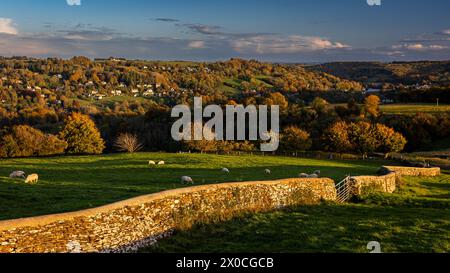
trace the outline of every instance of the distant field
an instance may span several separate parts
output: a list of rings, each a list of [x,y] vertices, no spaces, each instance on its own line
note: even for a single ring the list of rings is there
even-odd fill
[[[450,105],[446,105],[444,104],[437,107],[436,104],[386,104],[380,106],[380,110],[385,114],[406,115],[413,115],[417,113],[450,113]],[[345,106],[348,104],[344,104],[330,104],[329,107],[333,108],[339,106]]]
[[[383,105],[380,107],[382,112],[386,114],[410,115],[412,114],[421,113],[449,113],[450,115],[450,105],[441,105],[438,107],[434,104],[394,104],[390,105]]]
[[[132,155],[122,154],[98,156],[14,159],[0,160],[0,220],[79,210],[98,206],[138,196],[180,187],[180,177],[186,175],[193,177],[197,185],[217,183],[275,179],[297,177],[299,173],[304,172],[310,173],[320,168],[323,175],[338,180],[349,174],[354,175],[373,174],[382,165],[387,162],[379,161],[333,161],[280,157],[244,156],[229,156],[186,154],[170,154],[140,153]],[[41,181],[36,185],[26,185],[20,181],[8,179],[9,174],[15,170],[22,170],[28,173],[38,173]],[[165,160],[166,166],[151,167],[147,164],[149,160]],[[229,168],[231,173],[227,175],[220,171],[225,167]],[[272,169],[272,175],[268,176],[263,171],[267,168]]]

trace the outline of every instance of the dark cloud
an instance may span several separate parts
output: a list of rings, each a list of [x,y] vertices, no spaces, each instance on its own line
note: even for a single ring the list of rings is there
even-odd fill
[[[74,40],[110,40],[114,38],[122,36],[122,34],[114,29],[106,27],[98,27],[91,24],[78,24],[73,27],[66,29],[60,29],[55,32],[55,36],[59,36],[63,38]]]
[[[161,22],[179,22],[179,21],[178,19],[168,18],[156,18],[153,20]]]
[[[206,35],[227,35],[227,33],[221,31],[223,27],[210,25],[196,24],[184,24],[180,26],[182,26],[186,27],[191,30],[198,33]]]
[[[214,25],[194,24],[177,24],[177,26],[185,27],[194,32],[197,33],[204,35],[216,36],[220,36],[226,38],[241,38],[248,37],[263,36],[267,36],[278,35],[275,33],[266,33],[262,32],[248,33],[237,33],[225,32],[223,28],[224,27]]]

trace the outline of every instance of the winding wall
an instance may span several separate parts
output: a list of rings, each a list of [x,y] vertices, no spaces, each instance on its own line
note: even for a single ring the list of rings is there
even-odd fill
[[[301,204],[316,204],[324,200],[332,201],[336,199],[336,192],[334,181],[330,179],[292,179],[264,182],[260,181],[254,182],[209,185],[173,190],[132,199],[98,208],[77,212],[37,217],[0,222],[0,252],[8,253],[87,252],[130,252],[150,243],[177,228],[186,228],[197,222],[205,222],[225,220],[241,213],[263,211]]]

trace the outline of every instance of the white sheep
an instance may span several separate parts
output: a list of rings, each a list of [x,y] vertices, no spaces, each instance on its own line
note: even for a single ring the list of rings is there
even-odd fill
[[[312,173],[316,175],[319,177],[320,177],[321,173],[321,171],[319,170],[317,170]]]
[[[222,171],[223,172],[229,174],[227,173],[231,173],[230,172],[228,168],[223,168]]]
[[[25,180],[25,183],[28,184],[34,184],[38,182],[39,181],[39,177],[38,174],[33,174],[29,175]]]
[[[265,169],[265,174],[270,175],[272,173],[270,169]]]
[[[160,161],[159,160],[158,165],[165,165],[165,161]]]
[[[300,173],[299,176],[299,178],[309,178],[309,175],[305,173]]]
[[[11,173],[9,177],[12,179],[25,179],[26,175],[24,171],[15,171]]]
[[[181,179],[181,183],[186,184],[194,184],[194,182],[192,178],[188,176],[182,176]]]
[[[156,165],[156,162],[151,160],[147,163],[150,165]]]

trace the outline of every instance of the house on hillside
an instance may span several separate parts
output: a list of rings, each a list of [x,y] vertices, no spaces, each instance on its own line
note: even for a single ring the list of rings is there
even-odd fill
[[[102,94],[96,94],[94,97],[95,100],[103,100],[106,96]]]
[[[111,93],[111,95],[116,96],[121,96],[122,95],[122,91],[120,90],[113,90],[109,93]]]
[[[143,94],[144,97],[149,97],[154,96],[154,92],[153,89],[150,89],[146,90]]]
[[[139,90],[137,89],[132,89],[131,92],[134,97],[138,97],[139,93]]]

